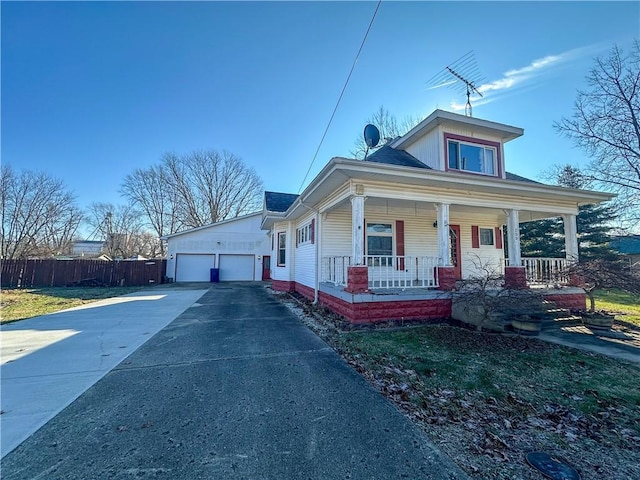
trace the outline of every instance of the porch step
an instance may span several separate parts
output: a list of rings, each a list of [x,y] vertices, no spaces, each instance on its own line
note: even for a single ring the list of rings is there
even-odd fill
[[[486,321],[482,322],[482,310],[479,306],[465,305],[458,305],[454,302],[452,306],[452,318],[476,326],[481,322],[484,329],[500,332],[514,331],[513,321],[526,317],[539,320],[540,331],[578,325],[582,325],[582,318],[574,315],[566,308],[559,308],[554,302],[533,297],[523,294],[520,304],[514,305],[513,298],[507,300],[502,308],[492,313]],[[537,329],[532,324],[530,334],[537,334]],[[522,322],[518,322],[522,328]]]

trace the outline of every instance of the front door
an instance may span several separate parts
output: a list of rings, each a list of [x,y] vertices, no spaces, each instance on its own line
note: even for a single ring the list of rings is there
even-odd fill
[[[449,234],[450,242],[450,251],[451,259],[450,257],[451,264],[455,269],[456,274],[456,278],[460,279],[462,277],[461,272],[461,263],[460,236],[460,225],[449,225],[450,230]]]
[[[270,256],[263,256],[262,267],[262,280],[270,280]]]

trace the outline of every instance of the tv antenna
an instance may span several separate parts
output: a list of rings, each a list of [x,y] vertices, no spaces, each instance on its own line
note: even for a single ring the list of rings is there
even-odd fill
[[[484,81],[478,69],[473,51],[469,51],[468,53],[446,67],[428,81],[429,89],[440,88],[438,87],[453,85],[454,87],[463,88],[460,82],[462,82],[466,88],[467,102],[465,106],[465,115],[472,117],[471,95],[475,93],[481,97],[483,96],[476,86]],[[452,75],[455,79],[450,79]]]

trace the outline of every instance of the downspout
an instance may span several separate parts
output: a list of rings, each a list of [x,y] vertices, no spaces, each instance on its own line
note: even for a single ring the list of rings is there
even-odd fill
[[[320,219],[319,210],[314,208],[307,205],[302,201],[300,201],[300,205],[315,213],[315,230],[314,234],[315,238],[315,248],[316,262],[314,284],[314,299],[313,303],[315,306],[318,302],[319,290],[319,273],[321,265],[319,254],[320,234],[319,236],[320,228]]]

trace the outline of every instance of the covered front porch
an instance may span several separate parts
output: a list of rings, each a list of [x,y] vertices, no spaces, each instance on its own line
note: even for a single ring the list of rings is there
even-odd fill
[[[401,198],[389,190],[367,188],[368,196],[363,185],[353,184],[350,195],[328,209],[320,216],[319,283],[342,287],[350,293],[378,290],[411,289],[429,289],[452,290],[458,280],[491,272],[503,276],[507,285],[523,288],[530,286],[558,287],[569,284],[569,280],[564,273],[568,264],[577,258],[578,248],[576,229],[576,217],[570,208],[541,209],[539,205],[521,206],[517,208],[502,208],[499,204],[506,204],[508,199],[486,201],[480,196],[457,203],[434,201],[430,199],[412,200]],[[522,258],[520,250],[520,222],[562,215],[565,228],[565,258]]]

